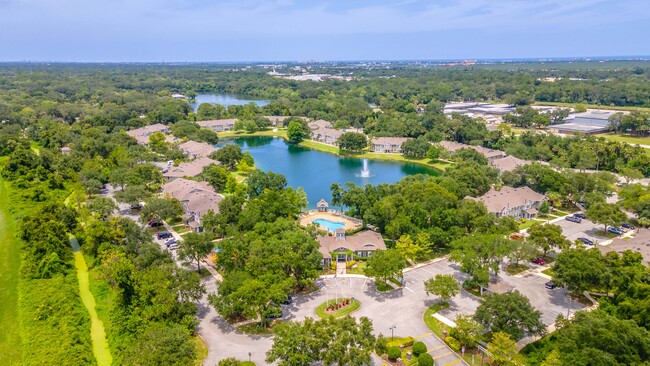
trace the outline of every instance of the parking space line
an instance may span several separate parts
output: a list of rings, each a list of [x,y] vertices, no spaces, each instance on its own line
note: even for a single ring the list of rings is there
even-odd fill
[[[408,287],[405,286],[404,288],[412,292],[416,292],[414,291]]]
[[[452,352],[448,352],[440,355],[434,356],[431,358],[435,359],[447,356],[452,354]]]

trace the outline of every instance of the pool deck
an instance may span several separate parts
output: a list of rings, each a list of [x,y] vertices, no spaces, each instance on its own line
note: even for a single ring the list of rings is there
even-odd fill
[[[334,222],[340,222],[344,224],[344,230],[353,230],[361,227],[361,223],[357,223],[339,215],[329,212],[308,211],[304,213],[300,219],[300,223],[302,226],[306,226],[310,224],[315,220],[322,219]],[[319,227],[323,228],[322,226]]]

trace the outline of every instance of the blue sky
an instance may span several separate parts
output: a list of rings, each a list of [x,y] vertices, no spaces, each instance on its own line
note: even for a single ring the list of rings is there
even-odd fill
[[[457,59],[650,55],[650,1],[646,0],[354,0],[213,0],[0,0],[0,61],[189,61],[272,61],[400,59]]]

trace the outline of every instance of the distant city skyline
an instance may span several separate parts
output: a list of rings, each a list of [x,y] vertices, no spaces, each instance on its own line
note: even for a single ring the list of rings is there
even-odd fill
[[[650,3],[630,0],[575,0],[570,2],[554,0],[444,0],[434,1],[412,0],[394,1],[380,0],[332,1],[252,0],[151,0],[129,1],[63,0],[55,2],[44,0],[0,0],[0,21],[3,25],[0,35],[0,61],[112,62],[210,62],[377,60],[452,60],[550,58],[629,57],[650,55],[649,31]]]

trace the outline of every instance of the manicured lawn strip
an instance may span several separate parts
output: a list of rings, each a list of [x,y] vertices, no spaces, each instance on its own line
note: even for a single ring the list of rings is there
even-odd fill
[[[0,302],[0,353],[4,365],[20,364],[21,356],[21,340],[19,323],[18,302],[18,291],[20,260],[20,247],[14,232],[15,225],[9,211],[8,188],[0,178]]]
[[[86,256],[86,260],[90,267],[89,276],[89,283],[91,292],[95,299],[97,315],[99,319],[103,322],[110,350],[114,360],[114,364],[121,364],[122,358],[120,350],[125,349],[128,344],[133,340],[120,334],[113,324],[112,312],[117,301],[117,294],[110,286],[107,282],[103,280],[101,271],[98,267],[93,268],[91,257]]]
[[[256,322],[251,323],[240,326],[236,328],[238,330],[242,332],[247,334],[260,335],[269,335],[273,334],[273,326],[274,326],[282,322],[281,320],[275,320],[271,322],[270,326],[265,329],[262,327],[260,323]]]
[[[539,222],[540,221],[532,220],[528,220],[524,223],[522,223],[518,225],[519,230],[521,230],[529,228],[535,224]]]
[[[349,305],[334,312],[330,313],[326,313],[325,309],[327,305],[331,300],[328,300],[322,304],[317,307],[315,311],[316,315],[321,318],[330,317],[341,317],[349,314],[359,309],[360,307],[360,302],[357,300],[352,300]]]
[[[529,267],[520,263],[519,264],[515,264],[511,263],[506,266],[506,272],[511,275],[515,275],[529,269]]]
[[[182,234],[187,233],[191,231],[188,227],[182,224],[180,225],[172,226],[172,227],[178,234]]]
[[[607,232],[603,230],[599,230],[593,235],[609,238],[607,239],[612,239],[618,237],[619,235],[613,233]]]
[[[77,273],[77,278],[79,285],[79,294],[84,305],[89,313],[91,324],[91,338],[93,346],[93,352],[99,366],[110,366],[112,363],[112,358],[107,339],[103,323],[98,317],[95,307],[95,300],[90,290],[88,268],[82,253],[78,251],[74,253],[74,260]]]
[[[600,134],[594,135],[598,137],[603,137],[609,140],[620,142],[624,142],[630,144],[637,145],[650,145],[650,137],[640,137],[632,135],[626,134],[604,133],[606,134]]]
[[[443,171],[452,164],[447,162],[437,161],[432,161],[426,158],[422,159],[407,159],[401,154],[393,154],[366,152],[357,154],[353,153],[341,152],[338,147],[325,144],[309,140],[304,140],[298,145],[323,152],[339,155],[360,158],[366,158],[376,160],[394,161],[403,162],[409,162],[434,168],[438,170]],[[229,131],[227,132],[218,132],[219,138],[258,136],[269,136],[287,138],[286,129],[275,131],[271,130],[267,130],[250,133]]]
[[[544,270],[541,272],[549,276],[553,277],[554,275],[552,269],[553,268],[548,268]]]
[[[197,352],[197,357],[195,361],[195,366],[201,366],[203,363],[208,354],[208,349],[206,344],[201,337],[198,334],[193,337],[196,346]]]
[[[423,315],[424,321],[427,326],[438,338],[442,339],[442,332],[446,331],[448,335],[450,327],[441,322],[432,315],[437,312],[449,306],[449,304],[445,302],[435,304],[427,309]],[[466,352],[462,357],[469,365],[476,366],[481,365],[481,361],[480,356],[475,358],[472,364],[472,357],[470,353]],[[445,303],[448,306],[444,306]]]

